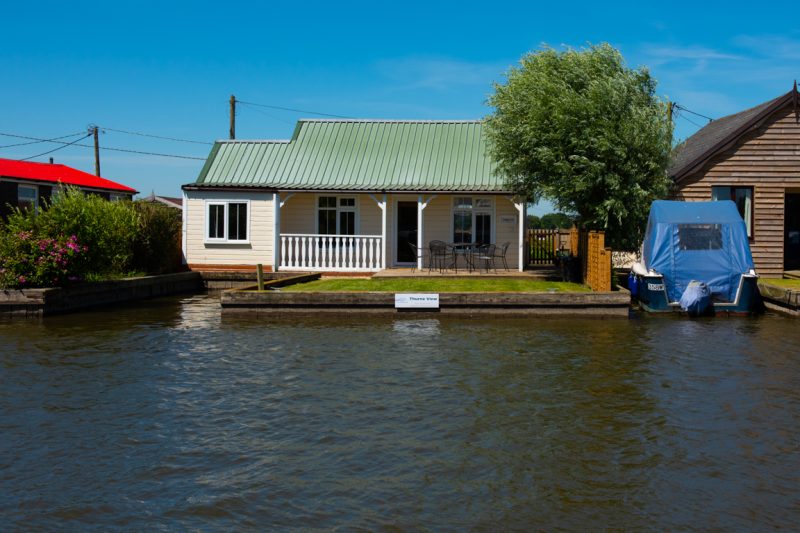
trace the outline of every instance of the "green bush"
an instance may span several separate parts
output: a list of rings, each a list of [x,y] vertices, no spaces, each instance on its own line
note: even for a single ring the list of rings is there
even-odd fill
[[[52,237],[60,235],[77,235],[78,241],[89,246],[85,259],[91,267],[91,272],[99,275],[123,273],[130,270],[133,256],[133,243],[137,233],[138,225],[137,214],[128,202],[110,202],[96,195],[85,194],[76,188],[68,188],[63,192],[54,196],[49,206],[36,216],[36,224],[43,235]]]
[[[152,274],[160,274],[174,271],[179,266],[182,252],[180,243],[182,223],[180,211],[164,205],[147,202],[134,202],[133,207],[138,216],[138,228],[133,247],[133,269],[142,271]]]
[[[96,195],[87,195],[75,188],[69,188],[53,197],[49,205],[39,211],[14,209],[5,222],[0,224],[0,288],[60,286],[81,279],[92,280],[124,276],[135,270],[156,274],[174,271],[180,263],[181,212],[163,206],[141,202],[109,202]]]
[[[38,237],[31,231],[20,230],[16,232],[8,232],[0,237],[0,288],[15,288],[61,286],[82,279],[86,262],[83,260],[88,250],[88,246],[80,244],[76,236],[54,238]]]

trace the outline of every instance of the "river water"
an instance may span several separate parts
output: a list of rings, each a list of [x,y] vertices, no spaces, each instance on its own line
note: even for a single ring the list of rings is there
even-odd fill
[[[221,316],[216,298],[204,296],[162,299],[123,308],[29,321],[0,321],[0,530],[421,530],[452,531],[475,530],[753,530],[796,527],[800,520],[800,331],[797,321],[772,315],[755,318],[693,320],[644,316],[631,320],[308,317],[274,320]]]

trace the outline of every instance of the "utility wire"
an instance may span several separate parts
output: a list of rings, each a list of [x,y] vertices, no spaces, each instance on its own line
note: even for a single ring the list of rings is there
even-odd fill
[[[714,119],[705,115],[692,111],[686,108],[679,104],[675,103],[675,108],[692,114],[708,120],[713,121]]]
[[[314,115],[330,117],[335,118],[346,119],[350,119],[354,117],[352,117],[330,114],[318,112],[285,107],[270,105],[256,103],[243,101],[237,99],[236,102],[242,104],[273,109],[287,111],[310,114]]]
[[[100,146],[100,150],[105,150],[156,156],[196,160],[201,160],[205,161],[206,157],[199,157],[180,155],[160,153],[141,151],[104,146]],[[84,137],[75,141],[68,143],[61,141],[49,139],[44,139],[0,132],[0,135],[35,140],[45,142],[51,142],[61,144],[66,146],[70,145],[82,147],[93,148],[93,145],[83,144],[74,144],[86,138]]]
[[[214,145],[210,142],[199,141],[177,138],[157,135],[139,132],[128,131],[124,130],[110,128],[102,126],[97,126],[102,130],[121,133],[145,137],[182,142],[197,144],[208,145]]]
[[[91,136],[93,134],[88,134],[83,137],[77,139],[69,143],[64,143],[63,145],[42,153],[19,160],[20,161],[26,161],[32,159],[60,150],[76,143]],[[77,145],[80,146],[82,145]]]
[[[685,115],[685,114],[680,112],[680,109],[676,116],[685,120],[699,128],[703,128],[703,125],[699,124],[686,116]]]
[[[253,108],[253,111],[255,111],[264,115],[274,120],[287,124],[291,125],[292,123],[289,121],[280,118],[270,114],[261,109],[257,108]],[[238,111],[237,114],[238,116]]]
[[[0,146],[0,149],[21,146],[33,144],[37,144],[43,142],[50,142],[75,136],[84,134],[84,132],[78,132],[73,134],[65,135],[48,139],[36,140],[8,145]],[[13,137],[25,138],[25,137],[13,135],[2,133],[0,135],[4,136]]]

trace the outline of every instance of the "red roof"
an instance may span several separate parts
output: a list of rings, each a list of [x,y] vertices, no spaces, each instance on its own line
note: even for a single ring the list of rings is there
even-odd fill
[[[41,163],[4,159],[0,158],[0,177],[31,180],[56,183],[61,183],[67,185],[74,185],[80,187],[122,192],[134,194],[138,192],[134,189],[107,179],[100,177],[60,164]]]

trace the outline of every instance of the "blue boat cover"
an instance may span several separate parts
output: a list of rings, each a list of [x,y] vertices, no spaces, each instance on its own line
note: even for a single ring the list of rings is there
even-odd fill
[[[754,268],[745,225],[733,201],[699,202],[653,201],[643,244],[643,265],[663,275],[669,302],[677,302],[691,281],[696,280],[707,284],[713,294],[728,302],[734,301],[741,276]]]

